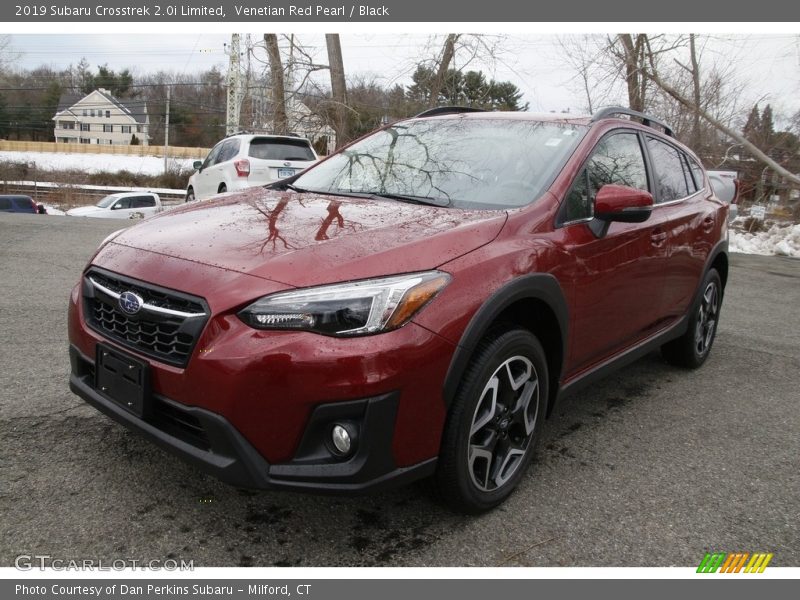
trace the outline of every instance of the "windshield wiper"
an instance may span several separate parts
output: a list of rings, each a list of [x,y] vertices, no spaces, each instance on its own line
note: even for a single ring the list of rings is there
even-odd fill
[[[280,184],[280,189],[289,189],[298,193],[303,193],[338,196],[365,198],[371,198],[373,195],[367,192],[351,192],[335,190],[327,190],[307,189],[298,187],[290,183]]]
[[[376,198],[381,198],[395,200],[415,204],[442,207],[447,207],[451,205],[451,200],[447,199],[430,197],[382,192],[364,192],[364,193]]]
[[[377,198],[388,199],[415,204],[442,207],[446,207],[451,205],[451,201],[439,198],[391,193],[385,192],[357,191],[329,190],[316,190],[300,188],[290,183],[280,184],[279,189],[288,189],[298,193],[305,193],[362,198]]]

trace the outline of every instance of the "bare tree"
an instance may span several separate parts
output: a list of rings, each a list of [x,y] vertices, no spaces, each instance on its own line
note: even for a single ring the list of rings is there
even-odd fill
[[[800,178],[781,165],[744,136],[715,117],[662,78],[658,71],[654,57],[649,48],[649,42],[645,40],[647,48],[647,67],[642,72],[644,76],[677,102],[688,110],[696,113],[721,132],[739,143],[758,160],[779,175],[796,184],[800,185]]]
[[[430,87],[430,102],[433,107],[438,102],[438,98],[445,81],[450,66],[455,56],[455,43],[460,38],[459,34],[454,34],[450,33],[447,37],[444,43],[442,51],[441,58],[438,62],[438,66]]]
[[[14,51],[10,35],[0,35],[0,72],[5,71],[6,68],[14,64],[14,63],[19,57],[19,52]]]
[[[576,87],[580,94],[584,96],[589,114],[593,114],[597,106],[603,103],[608,96],[608,85],[604,94],[599,92],[600,85],[602,78],[597,76],[599,61],[603,54],[603,48],[598,47],[599,36],[587,35],[559,37],[558,42],[560,49],[560,56],[576,74],[569,82],[578,82]]]
[[[334,109],[335,119],[332,125],[336,135],[336,147],[340,147],[349,141],[347,109],[346,83],[339,34],[326,34],[326,41],[330,71],[332,99],[335,105]]]
[[[276,34],[264,34],[264,40],[267,52],[269,65],[272,94],[273,118],[273,129],[276,134],[281,135],[287,135],[289,130],[286,106],[286,98],[284,73],[278,41]]]
[[[623,64],[630,108],[641,112],[645,111],[646,88],[647,80],[643,75],[643,67],[644,63],[646,34],[618,34],[617,38],[621,49],[617,54]]]

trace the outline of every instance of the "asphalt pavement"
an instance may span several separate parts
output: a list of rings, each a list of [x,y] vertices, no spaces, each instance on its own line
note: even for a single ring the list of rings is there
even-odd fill
[[[694,372],[668,366],[656,352],[562,403],[547,424],[535,463],[516,493],[499,509],[477,518],[453,515],[437,503],[424,483],[375,496],[343,498],[241,490],[227,486],[185,464],[87,406],[68,390],[66,310],[69,293],[99,241],[126,222],[31,215],[0,215],[0,566],[12,566],[18,554],[44,554],[63,559],[181,559],[205,566],[695,566],[707,551],[774,552],[772,565],[800,567],[800,260],[734,255],[717,338],[707,365]]]

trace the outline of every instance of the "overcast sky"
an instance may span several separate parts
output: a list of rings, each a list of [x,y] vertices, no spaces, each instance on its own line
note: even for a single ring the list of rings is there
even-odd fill
[[[230,34],[164,35],[136,34],[93,35],[83,33],[62,35],[10,35],[12,47],[19,55],[18,68],[30,69],[44,64],[59,68],[77,64],[83,56],[94,66],[105,64],[116,70],[127,68],[139,74],[160,70],[195,73],[215,65],[224,71],[227,63],[224,44],[230,41]],[[771,103],[779,116],[790,116],[800,109],[800,35],[758,33],[754,35],[716,35],[706,41],[705,54],[706,59],[734,65],[736,76],[744,87],[739,106],[748,106],[757,101]],[[563,59],[557,36],[513,34],[507,35],[489,34],[486,40],[502,49],[497,59],[491,63],[473,62],[468,68],[482,69],[494,79],[511,81],[520,88],[532,111],[558,111],[585,112],[585,102],[572,78],[573,74]],[[424,34],[348,34],[341,35],[345,68],[348,77],[359,75],[373,77],[382,84],[398,83],[407,84],[418,60],[435,56],[442,39]],[[302,34],[298,39],[316,55],[318,61],[325,64],[324,37],[319,34]],[[460,54],[456,59],[459,67],[467,58]],[[265,68],[256,61],[254,68]],[[253,40],[258,41],[259,35],[253,34]]]

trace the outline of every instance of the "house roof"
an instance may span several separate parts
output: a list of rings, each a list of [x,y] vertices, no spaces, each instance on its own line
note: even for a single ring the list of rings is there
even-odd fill
[[[59,102],[57,108],[57,112],[62,112],[70,108],[85,96],[80,94],[69,93],[65,93],[60,96]]]
[[[147,104],[145,100],[134,98],[119,99],[114,96],[107,90],[100,88],[88,94],[64,93],[60,97],[56,113],[60,113],[72,109],[79,101],[96,92],[127,115],[134,119],[138,124],[144,124],[148,122]]]

